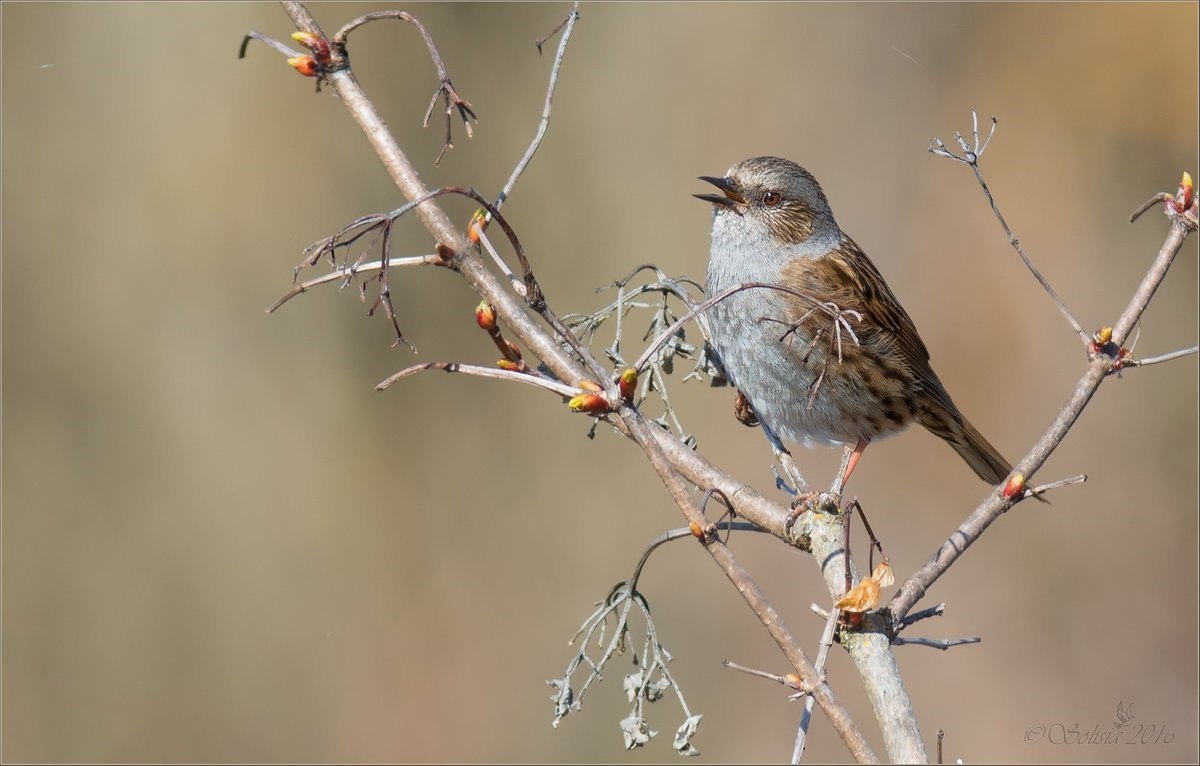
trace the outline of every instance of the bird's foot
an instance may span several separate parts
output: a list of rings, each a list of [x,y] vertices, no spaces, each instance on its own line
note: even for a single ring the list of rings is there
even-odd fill
[[[789,536],[796,521],[804,512],[815,510],[816,506],[814,502],[821,496],[816,492],[804,492],[793,499],[791,503],[791,511],[789,512],[785,526],[785,531]]]
[[[748,399],[739,390],[735,399],[734,406],[734,414],[736,419],[744,425],[750,427],[756,427],[760,424],[758,418]]]

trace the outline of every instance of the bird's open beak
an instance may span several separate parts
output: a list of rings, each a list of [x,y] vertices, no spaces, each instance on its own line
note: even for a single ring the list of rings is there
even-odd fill
[[[735,210],[737,205],[743,205],[747,204],[745,199],[736,189],[733,183],[727,178],[702,176],[698,178],[715,186],[723,192],[723,196],[714,194],[694,194],[693,196],[699,199],[728,209]]]

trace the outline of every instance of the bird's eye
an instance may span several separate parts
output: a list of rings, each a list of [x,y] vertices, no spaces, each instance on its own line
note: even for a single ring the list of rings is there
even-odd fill
[[[762,200],[763,204],[769,207],[777,207],[780,203],[782,198],[780,193],[776,191],[768,191],[763,194]]]

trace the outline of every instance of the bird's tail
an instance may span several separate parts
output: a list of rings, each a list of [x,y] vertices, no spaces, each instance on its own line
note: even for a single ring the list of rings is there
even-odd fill
[[[919,422],[932,433],[946,441],[982,480],[993,485],[1000,485],[1012,471],[1012,466],[960,412],[947,410],[941,407],[932,407],[919,415]],[[1039,500],[1044,500],[1041,496],[1037,496]]]

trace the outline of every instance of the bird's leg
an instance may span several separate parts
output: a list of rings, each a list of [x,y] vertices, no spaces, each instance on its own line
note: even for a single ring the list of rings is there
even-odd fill
[[[860,439],[854,448],[847,446],[844,451],[838,477],[831,488],[830,493],[840,497],[844,487],[870,441],[866,439]]]

